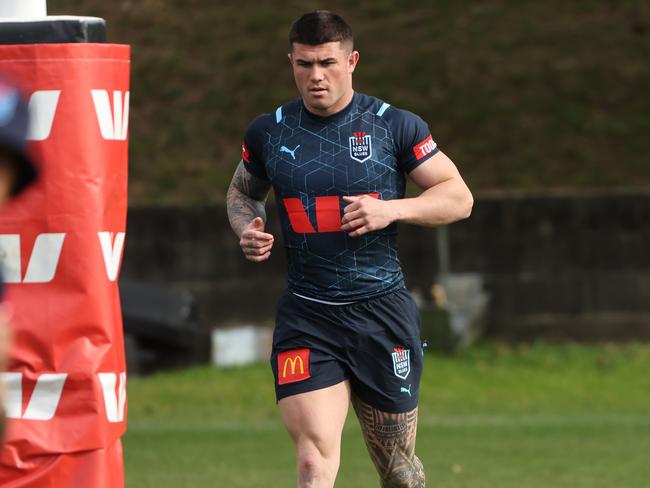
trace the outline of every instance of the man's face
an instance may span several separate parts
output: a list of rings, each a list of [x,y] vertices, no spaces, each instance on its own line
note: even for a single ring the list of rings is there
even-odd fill
[[[295,81],[306,108],[317,115],[326,116],[334,114],[343,109],[351,100],[353,95],[352,82],[352,75],[359,58],[359,52],[351,50],[349,45],[336,41],[313,46],[297,43],[293,43],[293,50],[289,55],[289,59],[292,65]]]

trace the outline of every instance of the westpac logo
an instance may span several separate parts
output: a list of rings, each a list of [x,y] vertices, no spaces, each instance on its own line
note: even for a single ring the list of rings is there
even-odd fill
[[[364,162],[372,156],[372,145],[371,136],[364,132],[353,132],[353,137],[349,138],[350,157],[359,162]]]
[[[31,253],[29,257],[26,271],[23,277],[21,250],[21,236],[17,234],[0,234],[0,265],[3,269],[4,276],[6,283],[21,283],[25,284],[48,283],[54,279],[57,272],[66,235],[65,233],[45,233],[37,236]],[[113,282],[117,279],[125,241],[125,233],[98,232],[97,234],[108,279]]]
[[[0,262],[3,267],[5,281],[9,283],[47,283],[54,280],[65,238],[65,233],[47,233],[37,236],[28,263],[26,272],[23,278],[21,259],[21,237],[17,234],[0,235]]]
[[[341,196],[317,196],[315,199],[315,208],[317,228],[313,226],[309,218],[306,207],[305,209],[300,198],[286,198],[282,200],[284,206],[292,228],[295,233],[314,233],[341,232]],[[380,198],[378,193],[367,194],[373,198]]]
[[[51,420],[56,414],[68,375],[67,373],[47,373],[39,375],[30,397],[24,406],[23,393],[24,374],[16,372],[5,372],[0,374],[0,381],[5,388],[4,409],[8,418],[15,419],[43,421]],[[97,377],[101,385],[107,422],[115,423],[124,421],[124,416],[126,401],[126,372],[120,373],[98,373]]]
[[[49,138],[52,128],[60,97],[61,90],[44,90],[34,92],[31,96],[28,103],[29,123],[26,139],[30,141],[43,141]]]
[[[36,384],[23,412],[23,374],[14,372],[0,373],[0,381],[4,383],[5,391],[4,409],[8,418],[17,419],[46,421],[52,419],[56,412],[67,377],[66,373],[53,373],[41,374],[38,378]]]
[[[104,139],[124,141],[127,137],[128,129],[130,91],[123,92],[115,89],[112,93],[112,105],[108,90],[92,89],[90,93],[94,105],[100,132]],[[50,137],[60,100],[61,90],[39,90],[31,94],[28,104],[28,108],[30,121],[26,137],[28,141],[45,141]]]
[[[114,281],[118,278],[119,269],[125,241],[125,233],[123,232],[114,233],[110,232],[99,232],[98,234],[106,271],[109,281]]]
[[[124,416],[126,401],[126,371],[118,374],[112,373],[98,373],[98,378],[101,383],[107,420],[112,423],[116,423],[124,421]]]
[[[126,140],[128,131],[128,123],[130,91],[123,92],[115,89],[112,94],[113,98],[112,110],[109,95],[109,91],[94,89],[91,93],[102,137],[106,140],[117,140],[122,141]]]
[[[278,369],[278,381],[279,385],[301,381],[311,377],[309,363],[310,350],[306,348],[280,352],[278,355],[277,365]]]

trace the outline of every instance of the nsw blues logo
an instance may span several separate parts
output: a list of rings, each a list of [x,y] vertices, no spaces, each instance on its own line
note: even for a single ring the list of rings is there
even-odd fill
[[[410,373],[410,349],[405,349],[402,347],[395,347],[392,356],[394,371],[395,375],[400,378],[405,380]]]
[[[367,161],[372,155],[372,145],[371,136],[364,132],[353,132],[353,137],[349,138],[350,157],[355,160],[361,163]]]

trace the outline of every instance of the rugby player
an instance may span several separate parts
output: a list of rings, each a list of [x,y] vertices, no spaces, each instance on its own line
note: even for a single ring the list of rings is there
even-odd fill
[[[352,77],[360,56],[354,49],[351,27],[339,16],[325,10],[304,14],[291,26],[289,60],[300,97],[254,119],[245,133],[241,158],[227,193],[229,221],[248,260],[261,263],[269,258],[276,238],[265,230],[265,201],[270,188],[274,189],[288,261],[288,287],[278,304],[271,362],[281,417],[296,447],[298,487],[333,487],[339,465],[341,436],[350,401],[360,422],[369,454],[378,472],[382,487],[425,487],[424,467],[415,452],[418,394],[423,361],[418,309],[405,287],[397,253],[395,225],[399,222],[428,226],[442,225],[469,217],[474,199],[453,163],[436,145],[426,124],[419,116],[353,90]],[[405,198],[406,176],[423,190],[416,198]]]

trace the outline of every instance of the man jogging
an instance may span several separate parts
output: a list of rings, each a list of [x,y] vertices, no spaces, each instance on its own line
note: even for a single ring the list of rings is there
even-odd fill
[[[353,91],[352,76],[360,56],[353,48],[352,30],[341,17],[324,10],[303,15],[291,27],[289,59],[300,97],[256,118],[246,130],[240,161],[227,194],[228,215],[246,258],[257,263],[269,259],[276,238],[265,231],[265,199],[272,186],[275,193],[288,261],[288,287],[278,304],[271,361],[281,416],[295,444],[299,487],[333,487],[339,464],[341,433],[351,400],[361,425],[369,453],[379,474],[382,487],[425,487],[424,467],[415,454],[417,411],[422,362],[418,308],[404,286],[396,245],[396,222],[433,226],[445,224],[468,217],[474,200],[452,161],[439,150],[426,125],[418,116],[378,99]],[[404,198],[406,175],[423,190],[416,198]]]

